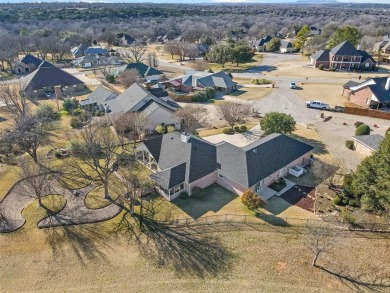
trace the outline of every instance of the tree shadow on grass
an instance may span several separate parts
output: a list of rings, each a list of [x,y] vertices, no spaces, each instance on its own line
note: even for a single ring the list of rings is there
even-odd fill
[[[173,269],[176,274],[180,276],[194,276],[199,278],[216,277],[224,274],[230,271],[233,263],[233,254],[222,244],[218,238],[199,234],[191,234],[185,229],[162,222],[158,222],[148,217],[142,217],[137,214],[131,216],[128,210],[123,215],[117,226],[116,231],[119,235],[124,235],[127,239],[129,243],[135,243],[137,246],[141,255],[158,267],[167,267]]]
[[[219,239],[214,237],[202,235],[193,235],[186,233],[177,227],[168,226],[146,218],[142,220],[141,229],[146,237],[146,243],[139,242],[139,249],[142,255],[155,263],[158,267],[172,267],[175,272],[182,276],[195,276],[199,278],[211,277],[215,277],[230,271],[232,265],[233,255],[227,248],[223,246]]]
[[[321,270],[330,274],[338,278],[338,279],[352,290],[356,292],[369,292],[384,293],[390,291],[390,281],[389,279],[379,275],[379,273],[374,273],[370,274],[362,273],[358,275],[354,276],[350,274],[346,273],[342,271],[338,272],[326,268],[322,266],[316,266]]]
[[[90,261],[100,260],[108,263],[105,253],[101,250],[111,247],[107,244],[108,236],[101,233],[99,227],[96,225],[74,225],[68,226],[63,226],[51,227],[43,229],[47,237],[46,241],[50,246],[55,257],[63,255],[67,255],[69,247],[82,265],[87,267],[87,262]]]

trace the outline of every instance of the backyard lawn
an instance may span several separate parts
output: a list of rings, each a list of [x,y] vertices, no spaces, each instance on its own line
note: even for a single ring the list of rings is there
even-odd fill
[[[198,130],[199,134],[200,137],[204,137],[213,135],[222,134],[224,129],[228,127],[228,126],[225,127],[208,129],[202,129]],[[240,124],[239,126],[243,125],[247,126],[247,128],[248,130],[252,128],[257,125],[258,125],[258,122],[248,122],[244,124]]]
[[[244,101],[251,101],[258,100],[268,95],[272,92],[272,88],[260,87],[248,87],[244,86],[226,96],[231,97],[232,97],[240,99]]]

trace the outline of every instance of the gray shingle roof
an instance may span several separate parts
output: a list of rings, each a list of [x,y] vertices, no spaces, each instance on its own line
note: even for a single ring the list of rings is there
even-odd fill
[[[388,80],[390,77],[379,77],[371,79],[374,80],[375,84],[371,85],[368,85],[368,86],[378,100],[378,101],[382,103],[385,102],[390,102],[390,88],[388,91],[386,88],[386,84]]]
[[[329,54],[330,50],[320,50],[318,51],[311,56],[312,59],[316,61],[329,61]]]
[[[108,50],[100,47],[89,47],[85,50],[84,54],[87,55],[106,55],[108,54]]]
[[[32,90],[36,90],[41,89],[45,87],[49,87],[58,85],[65,86],[84,84],[85,83],[74,76],[67,72],[61,69],[56,67],[52,64],[46,61],[44,61],[35,71],[29,74],[21,79],[22,89],[28,88]]]
[[[220,72],[212,73],[203,77],[198,77],[197,80],[198,82],[206,87],[211,87],[230,88],[237,84],[238,83],[233,82],[229,76],[225,73],[225,72],[221,71]]]
[[[88,97],[88,100],[93,103],[95,103],[98,105],[102,104],[103,103],[108,100],[115,99],[118,95],[118,94],[112,91],[101,85],[95,89]]]
[[[281,47],[284,48],[292,48],[292,43],[290,41],[282,40],[281,41]]]
[[[178,165],[153,174],[150,176],[152,180],[154,180],[157,184],[166,188],[167,189],[169,189],[178,185],[184,182],[185,181],[186,169],[186,163],[183,163]]]
[[[355,140],[364,145],[370,149],[374,151],[377,151],[380,144],[383,141],[384,137],[378,134],[373,134],[375,135],[371,135],[353,136],[353,137]]]
[[[330,50],[330,54],[337,56],[362,56],[360,52],[348,41],[344,41]]]
[[[217,146],[217,161],[220,165],[220,171],[222,175],[226,176],[244,186],[249,188],[267,177],[281,169],[298,158],[311,151],[313,147],[288,136],[279,134],[272,134],[243,148],[239,148],[226,143]]]
[[[155,159],[159,167],[164,170],[172,168],[181,165],[185,163],[186,167],[185,172],[185,183],[191,183],[215,171],[216,169],[216,146],[192,135],[187,143],[182,141],[181,140],[181,134],[177,132],[172,132],[159,137],[144,141],[144,145]],[[166,172],[163,177],[166,178],[167,174]]]
[[[349,88],[355,86],[359,84],[360,83],[352,80],[351,80],[349,81],[343,85],[343,88],[347,89],[351,89]]]
[[[21,62],[27,65],[29,64],[33,64],[37,67],[43,62],[42,60],[32,55],[29,54],[27,55],[20,60],[20,62]]]

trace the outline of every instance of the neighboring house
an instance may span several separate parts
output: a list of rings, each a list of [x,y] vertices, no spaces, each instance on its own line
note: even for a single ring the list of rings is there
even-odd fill
[[[86,55],[95,55],[108,56],[109,54],[108,50],[100,47],[99,46],[95,46],[91,47],[83,45],[80,45],[71,49],[71,52],[75,59]]]
[[[272,134],[242,148],[238,147],[226,142],[213,144],[193,135],[185,133],[172,132],[143,142],[138,147],[137,158],[154,172],[151,176],[155,183],[156,191],[168,200],[176,199],[184,190],[191,196],[195,187],[205,188],[210,185],[216,183],[233,192],[240,195],[247,189],[251,189],[261,195],[264,189],[278,179],[287,175],[289,168],[309,164],[313,147],[290,137],[280,134]]]
[[[356,49],[349,41],[345,41],[330,50],[320,50],[311,56],[311,63],[314,67],[318,67],[322,64],[326,68],[332,68],[336,70],[343,70],[348,71],[356,69],[357,70],[371,70],[375,69],[376,65],[376,61],[372,57],[372,56],[365,51]]]
[[[313,36],[317,36],[321,34],[322,30],[316,27],[312,26],[310,28],[310,35]]]
[[[133,69],[137,70],[144,81],[156,81],[160,80],[164,78],[164,73],[150,66],[143,63],[130,63],[128,64],[117,68],[112,70],[112,71],[114,75],[118,75],[124,71],[127,70]]]
[[[97,55],[85,55],[87,56],[83,56],[76,59],[72,62],[74,66],[84,68],[99,67],[97,66],[107,65],[107,60],[108,58],[103,56]]]
[[[178,118],[174,116],[175,111],[181,107],[169,97],[167,92],[162,89],[151,89],[150,92],[135,82],[124,92],[120,94],[114,92],[102,86],[100,86],[88,96],[86,100],[79,101],[82,108],[98,109],[105,112],[110,116],[117,114],[131,112],[142,112],[147,120],[144,129],[147,133],[153,132],[158,124],[174,125],[176,129],[180,129],[180,122]]]
[[[364,156],[368,156],[372,155],[372,153],[377,151],[380,145],[384,138],[384,137],[378,134],[373,134],[375,135],[369,135],[355,136],[353,137],[355,150],[357,152]]]
[[[131,36],[127,34],[125,34],[120,38],[118,38],[118,44],[122,46],[128,46],[135,42],[135,38],[134,38]]]
[[[192,92],[196,90],[202,90],[208,87],[213,88],[216,90],[221,90],[227,93],[236,90],[237,85],[225,72],[221,71],[216,73],[196,72],[182,76],[177,77],[164,82],[167,88],[172,88],[177,91],[188,92],[186,93]]]
[[[14,72],[17,74],[22,74],[29,73],[35,70],[43,61],[40,59],[32,55],[28,54],[29,55],[24,56],[21,60],[14,63],[13,68]]]
[[[382,49],[382,52],[386,54],[390,54],[390,40],[386,42],[381,49]]]
[[[346,96],[349,96],[350,102],[359,105],[359,106],[373,109],[390,108],[390,77],[378,77],[359,82],[351,81],[344,85],[344,90],[343,94]]]
[[[266,37],[256,40],[253,41],[251,45],[252,49],[258,52],[264,52],[266,51],[266,47],[267,43],[273,38],[270,36],[266,36]]]
[[[56,67],[52,64],[44,60],[38,67],[35,71],[20,79],[22,86],[22,91],[31,91],[38,96],[43,96],[47,93],[54,93],[54,86],[60,86],[62,91],[66,95],[72,95],[76,93],[85,89],[85,84],[80,80],[71,74],[61,69]]]
[[[293,46],[291,42],[286,40],[281,40],[281,44],[280,51],[282,53],[290,53],[294,52],[294,50]]]

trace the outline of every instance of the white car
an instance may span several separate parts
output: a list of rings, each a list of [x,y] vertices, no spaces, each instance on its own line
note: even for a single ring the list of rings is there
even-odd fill
[[[330,108],[331,107],[327,104],[323,103],[320,101],[307,101],[306,104],[307,108],[312,108],[325,110],[329,110]]]
[[[291,82],[290,85],[290,89],[296,89],[297,87],[297,86],[295,82]]]

